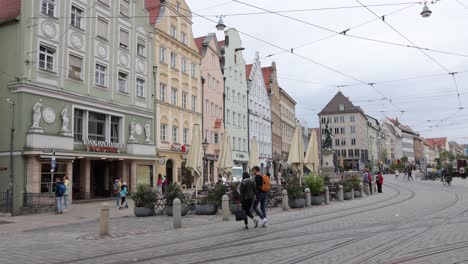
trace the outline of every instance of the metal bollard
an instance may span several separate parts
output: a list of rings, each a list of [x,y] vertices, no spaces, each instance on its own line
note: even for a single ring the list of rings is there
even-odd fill
[[[222,217],[223,221],[229,221],[230,217],[229,199],[230,198],[226,195],[223,195],[222,198]]]
[[[288,211],[289,209],[288,199],[288,195],[287,190],[283,190],[282,193],[282,205],[283,211]]]
[[[108,204],[104,203],[101,208],[100,213],[100,229],[99,233],[101,237],[108,236],[109,236],[109,223],[110,213],[110,209]]]
[[[306,188],[305,191],[305,198],[306,202],[305,206],[307,207],[311,207],[311,193],[309,188]]]
[[[344,200],[343,191],[343,186],[341,185],[339,185],[338,195],[337,195],[338,197],[338,201],[342,201]]]
[[[180,228],[182,227],[182,223],[181,206],[181,202],[179,198],[175,198],[173,201],[173,227],[176,228]]]
[[[364,195],[364,187],[362,183],[360,183],[359,187],[360,185],[360,191],[361,199]]]
[[[324,200],[325,204],[329,204],[329,198],[330,200],[329,193],[329,188],[327,187],[323,188],[325,189],[324,196]]]

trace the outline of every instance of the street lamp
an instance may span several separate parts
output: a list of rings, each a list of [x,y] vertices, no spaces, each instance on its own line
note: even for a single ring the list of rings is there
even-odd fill
[[[11,194],[10,209],[12,216],[13,214],[13,208],[14,188],[14,163],[13,159],[14,143],[14,135],[15,129],[14,125],[15,107],[15,102],[9,98],[7,98],[6,101],[7,103],[11,104],[12,108],[11,115],[11,121],[10,142],[10,186]]]
[[[216,29],[219,31],[224,31],[226,27],[226,25],[224,23],[222,17],[223,19],[224,15],[219,16],[220,19],[219,20],[217,26],[216,24]]]
[[[205,177],[207,178],[207,161],[206,152],[208,148],[209,144],[207,141],[207,140],[206,136],[204,140],[202,143],[202,147],[204,154],[204,164],[203,171],[204,169],[203,176],[204,174],[203,181],[203,186],[205,181]]]
[[[432,10],[431,12],[429,8],[428,8],[426,3],[424,3],[423,11],[420,14],[423,18],[430,17],[432,13]]]

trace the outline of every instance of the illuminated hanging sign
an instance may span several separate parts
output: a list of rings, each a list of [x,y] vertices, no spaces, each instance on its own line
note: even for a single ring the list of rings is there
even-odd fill
[[[113,153],[120,153],[121,148],[125,148],[125,144],[118,143],[114,142],[109,142],[86,139],[83,139],[83,144],[87,146],[87,150],[90,151],[98,152]]]

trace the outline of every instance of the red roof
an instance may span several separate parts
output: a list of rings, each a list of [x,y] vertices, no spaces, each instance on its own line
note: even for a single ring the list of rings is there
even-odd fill
[[[204,37],[195,38],[194,40],[196,45],[198,49],[200,54],[202,54],[203,47],[203,43],[206,38],[206,36],[202,36]]]
[[[246,66],[246,79],[249,80],[251,71],[253,66],[253,64],[249,64],[247,65]]]
[[[268,93],[271,93],[270,80],[271,82],[271,75],[273,71],[273,67],[263,67],[262,69],[263,77],[265,82],[265,86],[267,90]]]
[[[161,5],[161,1],[159,0],[145,0],[145,8],[149,13],[149,21],[150,25],[154,25],[156,22],[160,14]]]
[[[447,141],[447,139],[446,137],[443,137],[439,138],[430,138],[426,139],[426,141],[431,147],[435,147],[436,146],[440,148],[445,149]]]
[[[21,13],[21,0],[0,0],[0,4],[2,8],[0,10],[0,23],[2,23],[10,21],[16,19]]]
[[[225,46],[225,41],[224,40],[222,41],[218,41],[218,45],[220,48],[224,46]]]

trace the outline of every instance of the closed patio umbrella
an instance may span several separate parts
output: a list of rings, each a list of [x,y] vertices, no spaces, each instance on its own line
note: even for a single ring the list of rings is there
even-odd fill
[[[232,175],[232,168],[234,165],[232,155],[232,149],[231,147],[229,134],[227,131],[224,135],[221,146],[220,154],[218,164],[218,169],[222,176],[227,175],[227,177],[228,181],[232,181],[231,177]]]
[[[195,185],[196,197],[198,194],[198,188],[201,184],[202,175],[203,169],[203,164],[202,160],[203,156],[201,142],[202,144],[201,137],[200,126],[196,123],[193,130],[192,140],[190,148],[188,155],[186,166],[187,169],[190,170],[195,179]]]
[[[260,166],[259,155],[259,149],[256,137],[254,136],[252,140],[251,141],[250,153],[249,158],[249,168],[251,169],[255,166]]]
[[[304,150],[302,134],[302,130],[299,122],[297,122],[295,131],[290,149],[288,160],[288,164],[291,166],[294,171],[298,172],[298,175],[301,185],[302,183],[303,166],[304,160]]]
[[[317,131],[313,130],[309,141],[308,147],[305,158],[304,159],[304,164],[308,169],[316,174],[318,173],[319,163],[318,150],[317,137],[316,132]]]

